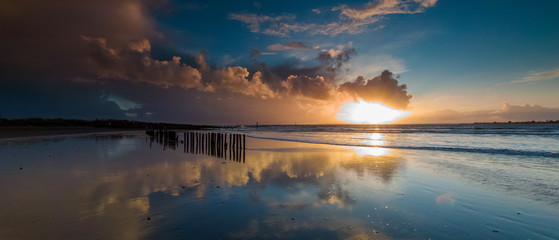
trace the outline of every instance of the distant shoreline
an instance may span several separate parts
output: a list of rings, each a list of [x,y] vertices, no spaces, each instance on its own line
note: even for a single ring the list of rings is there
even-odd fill
[[[39,127],[28,126],[24,127],[0,127],[0,140],[24,138],[37,137],[60,136],[70,135],[85,134],[108,133],[129,132],[138,131],[141,129],[127,129],[111,128],[89,127]]]
[[[198,130],[214,128],[216,126],[204,125],[178,124],[168,123],[154,123],[112,119],[102,120],[51,119],[30,118],[28,119],[0,119],[0,139],[4,139],[47,136],[85,134],[118,132],[141,131],[148,129],[165,129],[188,130]]]
[[[472,124],[558,124],[559,122],[559,120],[550,120],[546,121],[520,121],[512,122],[514,121],[502,122],[475,122]]]

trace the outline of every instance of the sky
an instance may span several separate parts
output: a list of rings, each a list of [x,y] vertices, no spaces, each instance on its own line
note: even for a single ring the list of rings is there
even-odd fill
[[[340,1],[258,1],[52,0],[0,1],[0,118],[27,118],[126,119],[139,121],[207,124],[340,124],[339,113],[346,103],[377,102],[410,114],[395,123],[453,123],[510,121],[559,120],[559,28],[558,1],[414,0]]]

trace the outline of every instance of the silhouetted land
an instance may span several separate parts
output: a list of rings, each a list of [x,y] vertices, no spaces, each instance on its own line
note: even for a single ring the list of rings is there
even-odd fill
[[[188,130],[200,130],[213,128],[216,126],[204,125],[181,124],[165,123],[158,123],[110,119],[83,120],[71,119],[53,119],[29,118],[27,119],[0,119],[0,138],[29,137],[34,136],[58,135],[103,132],[127,131],[151,129],[165,129]]]
[[[559,120],[555,120],[539,121],[531,120],[533,121],[520,121],[512,122],[514,121],[502,122],[474,122],[474,124],[537,124],[548,123],[555,124],[559,123]]]

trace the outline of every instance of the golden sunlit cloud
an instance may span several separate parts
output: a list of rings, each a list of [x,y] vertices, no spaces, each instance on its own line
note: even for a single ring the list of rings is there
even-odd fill
[[[337,115],[338,119],[349,123],[362,124],[382,124],[391,123],[396,121],[410,114],[412,112],[408,111],[394,109],[383,104],[378,102],[368,102],[358,98],[358,102],[350,101],[340,107],[340,111]]]

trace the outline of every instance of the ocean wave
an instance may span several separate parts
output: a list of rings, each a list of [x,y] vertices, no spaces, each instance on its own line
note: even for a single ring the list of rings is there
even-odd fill
[[[390,145],[384,145],[380,146],[354,143],[332,142],[320,141],[308,139],[299,139],[275,137],[254,136],[249,134],[248,137],[259,139],[286,141],[307,143],[320,144],[355,147],[375,147],[393,149],[423,150],[430,151],[437,151],[458,152],[471,153],[492,154],[509,155],[538,157],[559,158],[559,153],[555,152],[511,149],[495,148],[482,148],[460,147],[431,146],[412,146]]]

